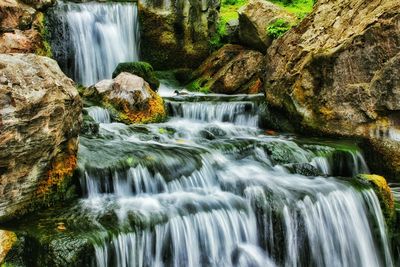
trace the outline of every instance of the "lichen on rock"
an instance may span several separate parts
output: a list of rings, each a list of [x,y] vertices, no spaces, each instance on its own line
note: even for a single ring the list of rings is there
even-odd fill
[[[393,194],[384,177],[379,175],[369,174],[361,174],[356,177],[370,183],[379,200],[383,213],[388,224],[390,224],[394,221],[396,214],[394,203],[394,198]]]
[[[64,75],[54,60],[32,54],[0,54],[0,160],[0,176],[2,182],[0,186],[0,221],[8,220],[52,203],[57,200],[66,199],[66,188],[71,184],[69,179],[75,166],[79,132],[81,121],[82,102],[72,80]]]
[[[141,77],[126,72],[122,72],[114,80],[104,80],[91,87],[87,88],[83,93],[84,97],[108,109],[111,113],[114,120],[129,124],[134,123],[144,123],[159,122],[163,120],[166,116],[163,99],[151,89],[148,83]]]

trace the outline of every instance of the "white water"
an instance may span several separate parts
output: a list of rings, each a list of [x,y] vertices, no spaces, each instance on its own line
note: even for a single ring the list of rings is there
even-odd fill
[[[371,189],[359,191],[340,179],[315,175],[305,176],[288,172],[292,164],[307,164],[324,175],[352,176],[368,170],[360,152],[356,150],[342,150],[322,144],[300,143],[292,136],[267,136],[257,126],[258,105],[250,99],[237,100],[216,96],[194,102],[186,102],[180,97],[167,99],[174,116],[166,123],[137,126],[129,126],[117,123],[101,123],[100,135],[97,139],[81,137],[80,164],[84,172],[82,179],[83,190],[88,197],[82,203],[87,211],[97,215],[113,213],[118,217],[117,232],[96,242],[96,266],[355,266],[393,266],[383,216],[376,196]]]
[[[73,64],[70,66],[63,66],[69,69],[64,72],[71,73],[75,81],[86,86],[91,85],[103,79],[111,78],[112,74],[118,63],[127,62],[138,61],[139,57],[139,31],[138,12],[136,4],[126,3],[102,3],[90,2],[81,4],[71,3],[59,3],[54,11],[55,15],[59,21],[60,26],[70,38],[59,50],[67,50],[72,47]]]

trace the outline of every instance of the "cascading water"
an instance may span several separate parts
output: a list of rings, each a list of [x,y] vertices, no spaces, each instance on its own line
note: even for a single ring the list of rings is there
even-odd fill
[[[137,5],[130,3],[98,3],[94,2],[77,4],[75,3],[61,2],[49,12],[49,19],[53,21],[52,25],[58,25],[51,29],[51,40],[54,57],[59,63],[64,72],[77,82],[86,86],[94,84],[100,80],[110,78],[118,63],[123,62],[130,62],[139,60],[139,26]]]
[[[257,97],[243,96],[226,97],[218,96],[178,96],[165,99],[171,116],[166,123],[128,126],[118,123],[105,123],[103,111],[92,107],[88,114],[101,123],[98,136],[81,136],[79,156],[82,189],[87,198],[81,201],[82,208],[95,219],[95,225],[106,234],[94,236],[96,258],[92,265],[101,266],[393,266],[383,215],[376,194],[367,187],[353,187],[349,179],[332,177],[352,176],[368,170],[359,151],[348,144],[335,145],[330,143],[302,140],[290,135],[269,135],[259,128],[259,102]]]

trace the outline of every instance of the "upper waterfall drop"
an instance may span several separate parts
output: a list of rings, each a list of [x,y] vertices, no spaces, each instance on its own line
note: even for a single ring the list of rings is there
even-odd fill
[[[77,82],[85,86],[93,84],[103,79],[111,78],[113,72],[118,63],[135,61],[139,61],[139,26],[137,5],[134,3],[100,3],[92,2],[79,4],[66,2],[60,2],[49,14],[49,19],[56,21],[58,26],[51,30],[51,43],[54,56],[65,73]]]

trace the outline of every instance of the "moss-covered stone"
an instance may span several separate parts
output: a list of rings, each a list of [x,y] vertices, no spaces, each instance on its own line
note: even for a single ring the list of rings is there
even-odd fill
[[[17,237],[15,233],[10,231],[0,230],[0,263],[4,263],[4,261],[9,251],[10,251],[17,240]]]
[[[159,87],[160,83],[154,71],[152,66],[149,63],[145,62],[125,62],[123,63],[119,63],[112,75],[113,78],[117,77],[120,73],[125,72],[127,72],[141,77],[146,81],[148,82],[151,88],[156,92]]]
[[[48,40],[49,36],[49,33],[47,29],[47,25],[46,18],[44,14],[39,12],[36,18],[37,22],[35,26],[36,29],[39,33],[41,39],[41,43],[42,44],[37,47],[35,52],[36,54],[41,56],[52,57],[52,52],[50,44]]]
[[[391,225],[394,221],[396,215],[394,203],[394,198],[393,194],[384,177],[378,175],[370,174],[361,174],[356,177],[370,183],[378,198],[384,215],[386,220],[387,224]]]

